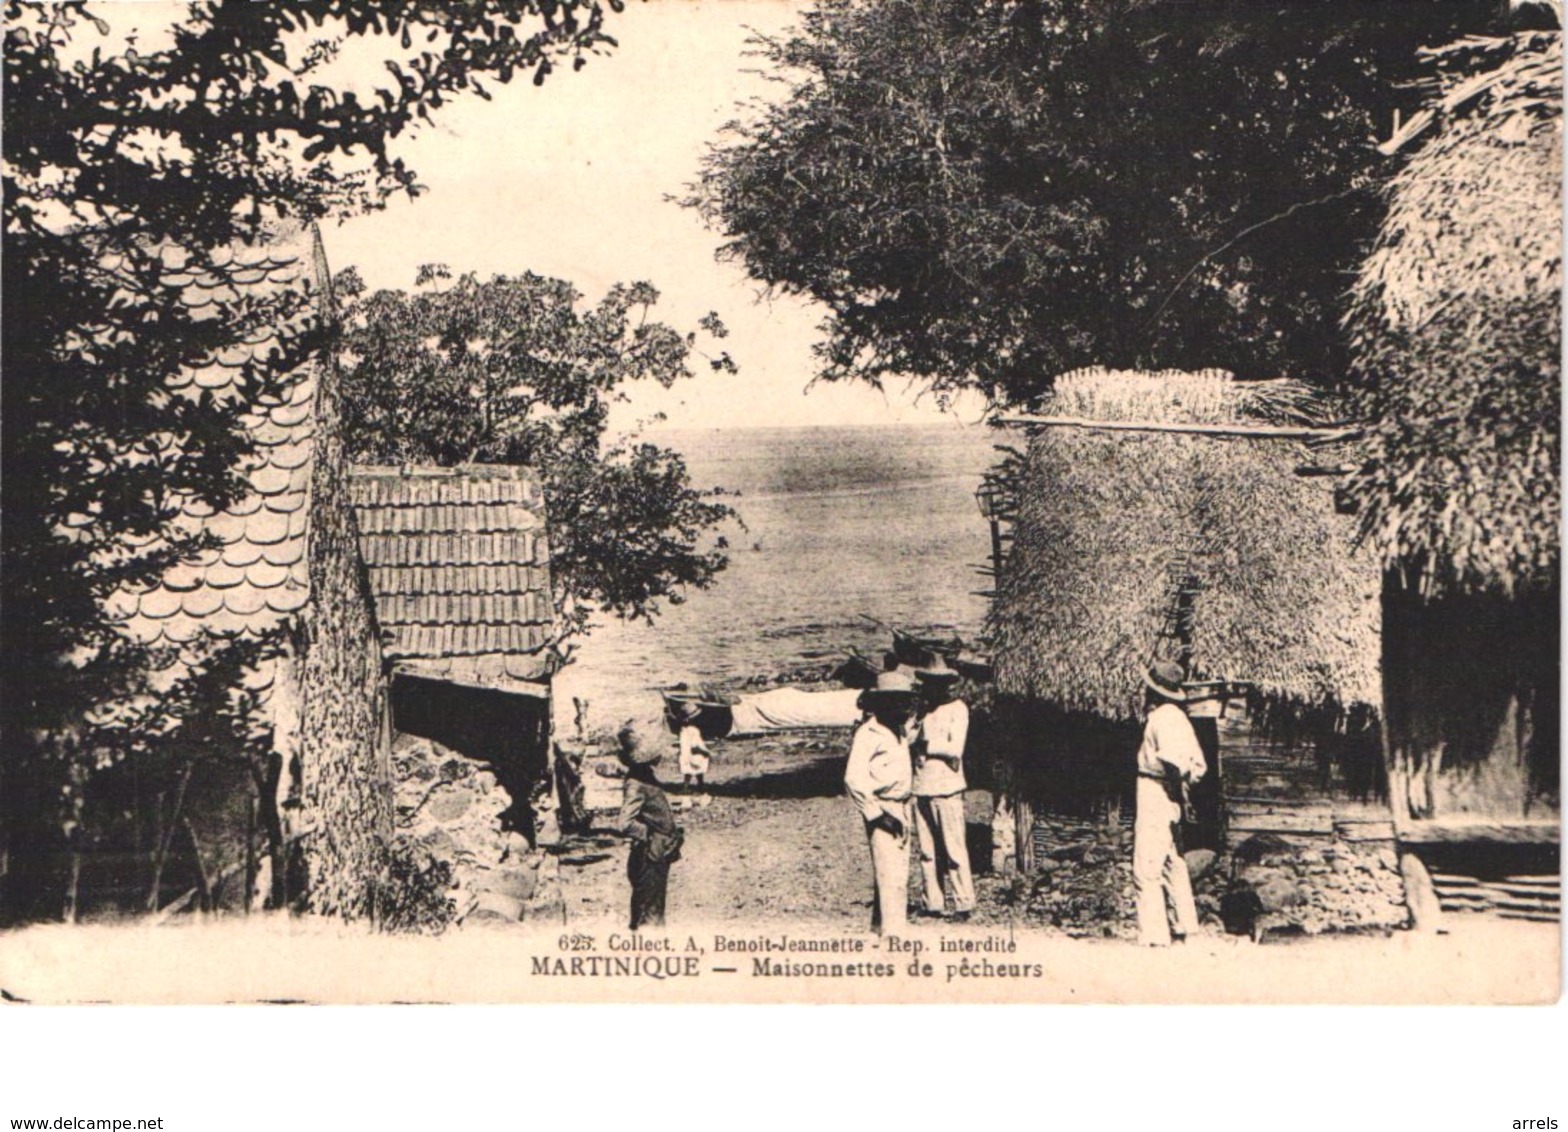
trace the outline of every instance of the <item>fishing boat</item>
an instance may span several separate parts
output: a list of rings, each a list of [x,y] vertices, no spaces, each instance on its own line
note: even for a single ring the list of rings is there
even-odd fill
[[[833,678],[847,688],[862,690],[874,687],[882,666],[852,648],[846,651],[845,660],[834,670]]]
[[[945,637],[914,634],[894,626],[885,626],[893,635],[893,652],[900,664],[918,669],[930,666],[939,655],[965,679],[974,682],[988,682],[994,677],[990,659],[974,651],[958,636]]]

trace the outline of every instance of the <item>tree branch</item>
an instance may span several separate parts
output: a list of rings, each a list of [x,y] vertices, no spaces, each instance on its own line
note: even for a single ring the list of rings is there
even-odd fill
[[[1216,258],[1248,236],[1269,225],[1288,218],[1300,210],[1334,201],[1354,194],[1367,188],[1366,184],[1356,183],[1342,190],[1309,200],[1294,203],[1282,211],[1246,227],[1225,243],[1205,254],[1189,268],[1167,294],[1157,309],[1144,326],[1145,331],[1151,330],[1177,295],[1199,269]]]

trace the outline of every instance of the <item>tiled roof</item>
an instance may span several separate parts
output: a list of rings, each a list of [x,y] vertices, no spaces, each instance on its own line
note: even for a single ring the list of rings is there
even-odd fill
[[[553,620],[542,487],[532,470],[513,466],[470,465],[460,468],[359,467],[350,472],[350,496],[359,525],[361,553],[368,569],[380,623],[389,636],[384,653],[406,670],[461,679],[541,679],[549,675],[548,641]]]
[[[241,419],[256,443],[256,453],[241,469],[252,489],[233,506],[219,513],[194,500],[187,501],[176,524],[189,532],[206,531],[221,545],[170,569],[159,583],[144,589],[119,591],[107,600],[108,613],[133,639],[152,644],[187,644],[204,635],[261,634],[304,606],[310,592],[305,555],[317,381],[314,365],[306,364],[293,373],[279,396],[252,403]],[[184,286],[183,301],[193,310],[222,315],[223,304],[256,301],[289,290],[319,295],[325,267],[315,235],[297,227],[259,247],[241,247],[214,257],[222,276],[198,268],[176,248],[165,254],[166,280]],[[172,395],[194,399],[206,395],[221,403],[240,397],[239,380],[245,363],[265,358],[318,317],[317,302],[306,302],[285,325],[271,326],[237,347],[212,356],[204,365],[180,372],[166,383]],[[170,437],[163,442],[171,448],[179,439]]]

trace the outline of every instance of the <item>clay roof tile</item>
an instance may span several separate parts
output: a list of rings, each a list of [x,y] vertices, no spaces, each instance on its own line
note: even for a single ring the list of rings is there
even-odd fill
[[[259,612],[266,607],[265,591],[250,584],[247,582],[225,591],[223,595],[223,604],[230,612],[247,618]]]

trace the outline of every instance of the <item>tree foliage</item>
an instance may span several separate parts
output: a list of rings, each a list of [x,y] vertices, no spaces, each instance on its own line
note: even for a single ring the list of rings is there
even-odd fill
[[[185,300],[193,273],[221,283],[232,269],[222,249],[253,239],[281,216],[312,218],[376,207],[392,193],[417,191],[415,175],[387,146],[450,99],[522,73],[541,81],[558,60],[575,63],[609,44],[598,0],[294,0],[288,3],[200,0],[181,9],[174,25],[128,41],[125,26],[148,11],[140,6],[8,0],[5,6],[4,256],[3,527],[0,621],[6,734],[0,786],[12,856],[7,888],[13,912],[48,885],[23,876],[25,849],[53,847],[84,776],[107,749],[136,750],[138,740],[95,731],[89,706],[146,690],[150,658],[118,637],[102,618],[101,601],[115,587],[151,577],[200,548],[171,528],[181,496],[222,508],[243,488],[235,470],[250,444],[239,424],[240,404],[266,392],[322,342],[313,331],[240,371],[235,402],[169,396],[167,378],[288,319],[288,300],[222,299],[195,306]],[[355,85],[334,62],[354,45],[385,63],[378,80]]]
[[[344,412],[351,457],[359,462],[450,466],[471,462],[523,464],[538,469],[545,483],[553,581],[566,633],[583,630],[595,605],[627,617],[650,617],[661,600],[679,601],[684,587],[706,587],[727,562],[718,548],[701,546],[732,512],[713,491],[694,490],[680,455],[647,443],[606,443],[608,414],[629,381],[654,380],[667,387],[690,375],[698,337],[647,319],[659,293],[648,283],[615,286],[592,306],[566,281],[529,274],[483,280],[465,274],[445,290],[362,294],[351,276],[337,290],[355,297],[344,309]],[[727,333],[715,314],[701,319],[701,329],[716,339]],[[415,283],[448,279],[445,267],[426,266]],[[714,370],[736,371],[730,356],[721,352],[706,363]]]
[[[1025,400],[1045,391],[1052,375],[1079,366],[1229,368],[1243,376],[1298,376],[1332,382],[1343,368],[1340,293],[1377,220],[1375,138],[1387,132],[1418,46],[1480,27],[1491,17],[1486,6],[1208,3],[1170,4],[1125,0],[819,0],[792,34],[755,45],[781,87],[781,97],[758,105],[712,150],[689,201],[727,236],[725,251],[764,283],[821,301],[829,310],[819,372],[828,379],[917,375],[940,393],[971,386],[999,400]]]

